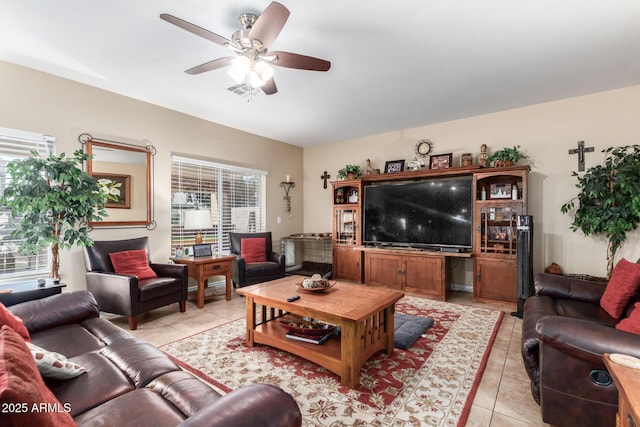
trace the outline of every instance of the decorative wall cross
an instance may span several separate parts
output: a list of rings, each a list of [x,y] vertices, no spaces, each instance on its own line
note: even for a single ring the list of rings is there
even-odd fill
[[[569,154],[578,154],[578,171],[584,171],[585,169],[585,162],[584,153],[588,152],[592,152],[594,151],[594,147],[590,147],[586,148],[584,146],[584,141],[578,141],[578,148],[576,149],[572,149],[568,150]]]
[[[325,170],[320,178],[324,180],[323,188],[326,189],[327,189],[327,180],[332,176],[328,174],[326,170]]]

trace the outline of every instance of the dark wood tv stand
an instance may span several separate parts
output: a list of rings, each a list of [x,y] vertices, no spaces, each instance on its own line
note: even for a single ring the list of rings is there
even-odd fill
[[[450,262],[451,258],[469,258],[474,255],[470,253],[443,252],[432,250],[426,250],[397,247],[387,247],[381,248],[362,246],[353,249],[364,252],[364,276],[367,285],[389,287],[411,293],[424,295],[437,300],[446,300],[451,290],[451,267]]]
[[[518,166],[502,168],[482,168],[472,166],[433,170],[426,170],[370,175],[366,175],[358,180],[332,182],[333,192],[333,221],[332,238],[333,260],[333,277],[362,283],[373,286],[384,286],[445,301],[450,291],[452,258],[473,258],[473,285],[474,301],[497,300],[515,302],[517,298],[516,261],[517,246],[515,217],[527,214],[527,183],[530,166]],[[471,252],[452,252],[423,250],[411,248],[382,246],[378,247],[364,246],[362,242],[362,216],[363,204],[362,195],[367,185],[381,182],[408,181],[444,177],[449,176],[470,176],[473,181],[473,247]],[[500,190],[518,188],[517,198],[505,197]]]

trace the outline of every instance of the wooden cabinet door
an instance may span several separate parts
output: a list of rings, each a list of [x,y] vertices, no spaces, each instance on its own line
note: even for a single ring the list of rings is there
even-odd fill
[[[501,300],[511,302],[517,302],[517,272],[515,260],[504,260],[492,258],[488,258],[476,257],[475,262],[474,296],[478,299],[486,299]]]
[[[380,286],[396,289],[403,289],[403,277],[402,256],[374,253],[365,253],[365,281],[367,285]]]
[[[333,246],[333,258],[332,275],[333,279],[340,279],[349,280],[360,283],[362,280],[362,252],[353,249],[353,246]]]
[[[408,291],[432,296],[439,299],[444,300],[446,296],[446,289],[449,283],[446,265],[447,261],[446,257],[417,257],[405,256],[403,271],[404,269],[405,289]]]

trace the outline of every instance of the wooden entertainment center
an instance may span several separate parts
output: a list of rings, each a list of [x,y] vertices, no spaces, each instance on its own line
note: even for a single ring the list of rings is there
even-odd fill
[[[527,185],[529,166],[518,166],[502,168],[481,168],[476,166],[370,175],[357,180],[332,182],[333,192],[333,219],[332,236],[333,258],[333,278],[349,280],[372,286],[384,286],[445,301],[450,291],[451,275],[451,259],[456,258],[473,258],[473,288],[474,300],[501,300],[515,303],[517,299],[517,236],[516,223],[517,215],[527,215]],[[363,245],[363,196],[365,186],[377,183],[390,183],[404,181],[416,181],[450,176],[468,176],[472,178],[473,239],[471,252],[452,252],[401,247],[373,247]]]

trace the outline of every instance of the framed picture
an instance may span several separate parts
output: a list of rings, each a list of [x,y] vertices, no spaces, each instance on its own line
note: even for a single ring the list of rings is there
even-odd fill
[[[196,257],[212,256],[212,252],[211,245],[209,244],[203,244],[199,245],[193,245],[193,256]]]
[[[391,173],[402,172],[404,169],[405,160],[404,159],[402,160],[386,161],[385,166],[384,173]]]
[[[501,182],[499,183],[491,183],[489,189],[489,199],[510,199],[512,196],[512,183]]]
[[[446,154],[430,156],[430,160],[429,167],[431,169],[444,169],[452,167],[452,153],[448,153]]]
[[[110,208],[131,209],[131,192],[130,188],[131,184],[131,175],[103,173],[93,173],[92,175],[98,182],[99,187],[107,194],[107,201],[105,205],[106,208]]]

